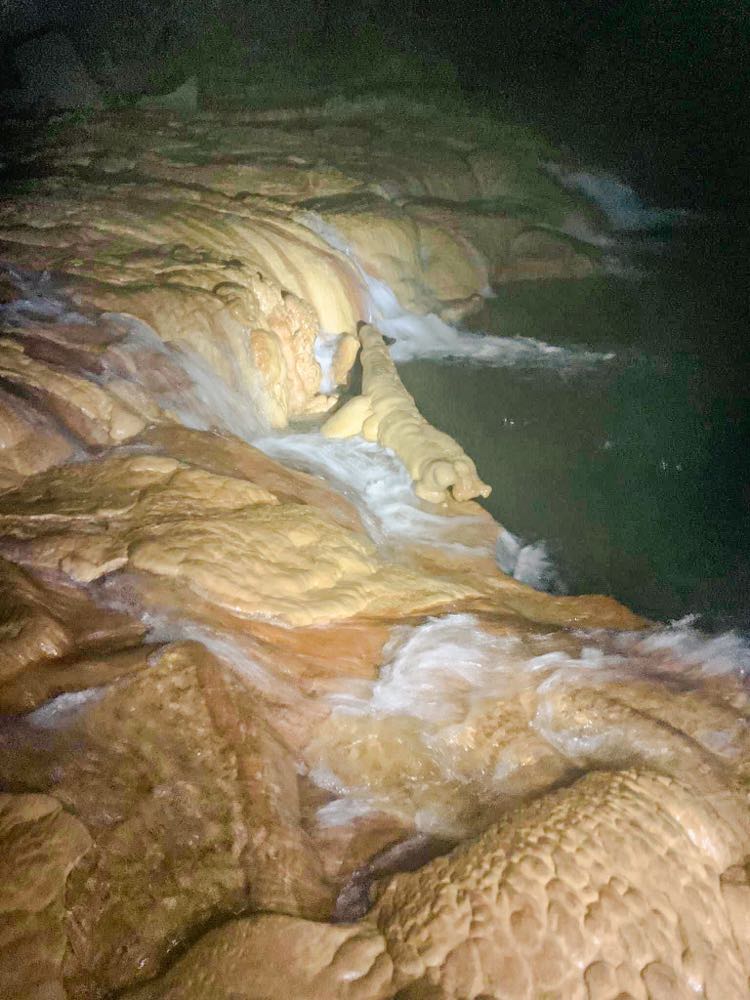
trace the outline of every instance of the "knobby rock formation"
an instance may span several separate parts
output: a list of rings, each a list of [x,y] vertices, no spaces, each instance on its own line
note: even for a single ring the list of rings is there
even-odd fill
[[[273,998],[608,998],[747,997],[749,986],[748,698],[739,672],[718,661],[709,640],[692,637],[688,646],[604,596],[562,597],[537,592],[500,573],[493,558],[499,527],[473,499],[489,491],[460,445],[422,419],[371,320],[371,279],[390,285],[404,309],[455,318],[473,310],[489,284],[546,276],[575,278],[597,267],[595,253],[567,234],[596,215],[538,169],[549,151],[521,129],[442,117],[424,107],[339,104],[236,115],[127,111],[53,123],[43,135],[16,134],[0,216],[0,617],[0,858],[0,993],[7,998],[229,1000]],[[341,470],[363,455],[416,493],[397,512],[383,485],[381,519]],[[285,440],[307,457],[296,469],[268,457]],[[345,398],[360,347],[361,393]]]

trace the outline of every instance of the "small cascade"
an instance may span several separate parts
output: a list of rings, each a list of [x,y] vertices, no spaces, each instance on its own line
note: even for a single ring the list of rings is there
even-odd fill
[[[124,381],[146,393],[146,397],[185,426],[201,430],[216,429],[232,433],[248,441],[270,429],[263,402],[264,394],[259,375],[255,385],[245,385],[242,391],[232,388],[201,356],[185,347],[163,341],[148,324],[130,315],[89,310],[84,313],[77,310],[55,286],[48,274],[31,275],[12,270],[8,275],[24,296],[0,306],[0,319],[6,328],[22,336],[26,330],[32,338],[40,324],[60,330],[59,336],[50,338],[50,351],[59,348],[62,358],[67,361],[66,352],[77,350],[83,366],[81,373],[88,381],[117,393]],[[66,334],[65,327],[76,327],[78,344]]]
[[[614,354],[559,347],[534,338],[521,336],[507,337],[464,331],[446,322],[434,313],[421,315],[405,310],[387,283],[367,273],[354,253],[333,226],[314,213],[306,212],[302,221],[336,250],[348,258],[367,291],[369,299],[369,308],[366,320],[391,340],[391,354],[395,362],[405,362],[417,359],[455,361],[492,367],[550,368],[566,369],[586,367],[613,360]]]
[[[692,218],[692,213],[683,209],[666,209],[647,206],[633,188],[612,174],[577,170],[567,170],[558,164],[550,162],[544,164],[546,170],[567,188],[579,191],[601,208],[613,229],[622,232],[648,231],[670,227],[687,222]]]
[[[416,497],[411,480],[404,466],[391,451],[360,437],[332,439],[314,432],[303,434],[282,434],[258,438],[252,443],[271,457],[291,467],[318,475],[355,503],[367,532],[376,544],[389,546],[404,543],[430,545],[470,555],[491,555],[490,542],[483,545],[461,540],[470,530],[485,523],[481,516],[468,514],[448,517],[434,509],[430,510]]]
[[[496,557],[499,568],[513,578],[538,590],[561,594],[566,593],[567,589],[543,539],[530,544],[505,528],[499,535],[496,548]]]
[[[750,644],[734,632],[708,638],[684,620],[643,633],[605,633],[582,630],[566,636],[536,634],[525,637],[488,631],[474,615],[456,614],[393,630],[377,681],[352,682],[328,698],[332,708],[331,722],[317,741],[316,781],[342,798],[322,810],[321,820],[330,825],[376,810],[391,810],[414,823],[421,832],[444,836],[465,836],[475,822],[486,823],[488,812],[476,812],[478,802],[499,812],[548,782],[570,780],[579,767],[630,767],[635,760],[660,762],[673,753],[690,754],[690,746],[671,745],[666,734],[644,728],[629,745],[613,720],[606,724],[608,700],[625,687],[651,689],[651,709],[670,698],[669,686],[679,683],[687,714],[719,676],[740,686],[750,667]],[[714,729],[701,731],[695,739],[709,751],[731,759],[743,725],[735,714],[715,709]],[[500,728],[506,745],[493,748],[486,734]],[[637,720],[622,713],[622,721],[632,727]]]
[[[148,325],[130,316],[119,314],[103,314],[102,321],[113,325],[122,337],[117,343],[118,360],[130,357],[137,378],[146,379],[146,386],[159,405],[186,427],[203,430],[215,429],[232,433],[248,442],[269,430],[269,423],[264,411],[263,391],[259,375],[254,386],[245,385],[242,391],[231,387],[199,354],[184,347],[164,343]],[[139,359],[150,356],[156,360],[156,373],[139,373]],[[104,382],[117,376],[111,364],[105,372]]]

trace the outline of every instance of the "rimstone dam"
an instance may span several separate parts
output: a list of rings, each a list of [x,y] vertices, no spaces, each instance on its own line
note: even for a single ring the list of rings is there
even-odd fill
[[[723,639],[643,619],[609,596],[546,594],[501,571],[495,556],[504,531],[481,504],[491,490],[462,444],[425,418],[400,379],[394,321],[447,337],[498,288],[550,278],[575,282],[608,265],[596,237],[608,224],[594,204],[560,182],[559,155],[528,128],[418,103],[372,98],[262,111],[180,113],[145,107],[53,118],[43,131],[17,124],[4,164],[6,190],[0,204],[0,997],[10,1000],[543,1000],[740,1000],[750,995],[750,711],[742,655]]]

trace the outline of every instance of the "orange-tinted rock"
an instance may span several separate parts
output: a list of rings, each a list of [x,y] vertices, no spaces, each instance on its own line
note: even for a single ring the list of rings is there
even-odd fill
[[[0,560],[0,616],[2,623],[0,642],[0,711],[12,713],[30,710],[56,694],[95,686],[138,667],[143,659],[143,649],[128,651],[140,642],[145,630],[141,623],[125,614],[98,608],[83,591],[61,584],[44,584],[5,560]]]
[[[0,994],[97,1000],[113,995],[186,1000],[510,997],[745,997],[748,983],[748,701],[738,674],[679,652],[613,599],[540,594],[496,571],[497,524],[466,498],[487,492],[460,446],[420,420],[381,342],[366,335],[363,394],[334,416],[399,452],[436,527],[431,540],[371,542],[353,505],[323,481],[285,469],[236,437],[326,412],[355,362],[357,322],[370,314],[361,274],[342,236],[368,271],[392,284],[404,307],[456,319],[477,308],[488,282],[588,274],[596,265],[589,250],[564,234],[581,203],[538,169],[548,150],[524,128],[386,102],[185,119],[157,113],[94,116],[28,152],[24,173],[43,163],[46,174],[0,205],[1,250],[17,269],[0,278],[0,303],[13,303],[0,361],[12,393],[0,395],[0,526],[3,552],[40,575],[0,562],[0,711],[0,779],[5,787],[47,793],[0,802],[5,871],[0,889]],[[321,332],[330,364],[325,380],[315,352]]]
[[[297,776],[293,759],[268,728],[252,692],[228,668],[196,643],[169,647],[150,669],[115,684],[82,706],[67,724],[54,765],[54,794],[87,825],[94,847],[72,874],[67,893],[69,950],[66,962],[67,987],[73,997],[99,997],[158,971],[173,947],[206,923],[248,908],[324,917],[330,912],[334,900],[313,847],[300,828]]]
[[[438,996],[453,1000],[468,996],[507,996],[517,1000],[532,1000],[546,993],[599,1000],[616,995],[688,996],[694,984],[707,993],[738,1000],[746,994],[749,969],[733,933],[732,916],[718,877],[743,853],[747,832],[747,812],[735,801],[733,817],[719,820],[698,789],[666,777],[630,772],[594,773],[516,813],[481,837],[411,874],[395,875],[362,923],[327,927],[289,918],[260,916],[232,922],[207,934],[161,978],[130,995],[135,1000],[223,1000],[287,995],[325,1000],[383,1000],[393,997]],[[709,821],[722,849],[717,856],[691,831]],[[687,896],[700,902],[700,911],[684,911]]]
[[[6,1000],[63,1000],[62,966],[66,942],[65,915],[65,890],[68,873],[89,848],[90,840],[83,825],[63,810],[57,799],[42,795],[0,795],[0,995]]]

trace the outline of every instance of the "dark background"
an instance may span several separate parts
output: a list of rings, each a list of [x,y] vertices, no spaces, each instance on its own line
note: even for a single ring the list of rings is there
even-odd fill
[[[0,0],[0,86],[13,87],[16,71],[13,54],[19,43],[52,28],[62,29],[74,43],[91,74],[111,100],[180,83],[186,75],[197,74],[204,93],[227,91],[274,60],[294,71],[295,61],[316,54],[319,76],[336,76],[349,58],[348,77],[367,76],[373,64],[397,52],[441,67],[440,86],[451,75],[481,104],[542,125],[554,140],[572,147],[601,166],[614,166],[659,201],[726,208],[748,200],[748,118],[750,114],[750,8],[744,0],[638,0],[603,5],[584,0],[517,0],[513,2],[450,2],[446,0],[322,0],[246,2],[242,0],[184,0],[158,3],[135,0]],[[356,48],[365,33],[368,46]]]

